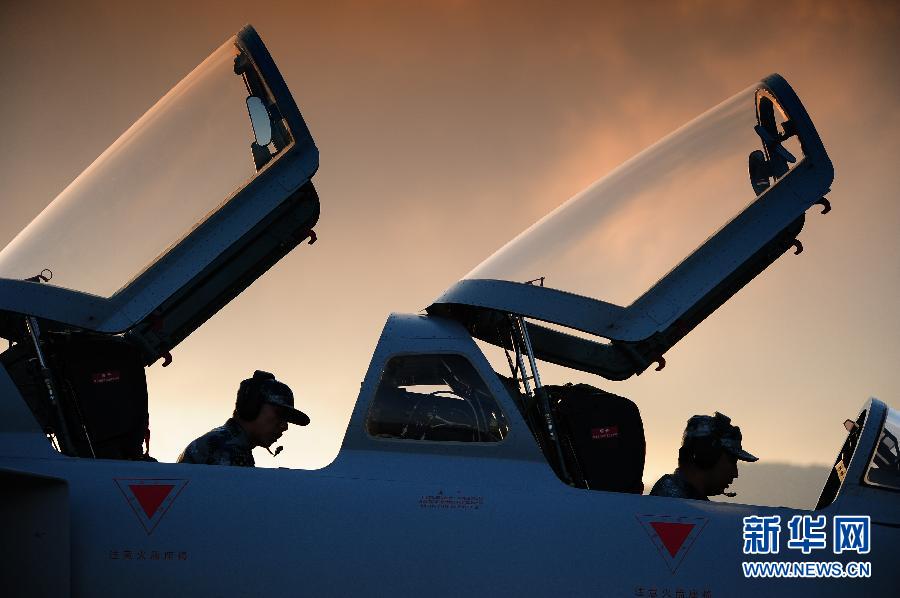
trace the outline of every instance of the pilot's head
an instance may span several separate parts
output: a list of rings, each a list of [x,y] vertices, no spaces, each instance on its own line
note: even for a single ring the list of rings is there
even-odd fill
[[[268,448],[286,431],[288,423],[304,426],[310,423],[309,417],[294,407],[293,393],[287,385],[276,380],[273,374],[257,370],[252,377],[241,382],[237,395],[234,414],[254,445]]]
[[[739,427],[731,425],[731,419],[717,411],[714,416],[702,415],[695,415],[688,420],[679,452],[679,466],[683,471],[692,473],[691,479],[706,496],[721,495],[734,479],[738,477],[737,461],[755,462],[759,459],[741,448],[742,435]]]

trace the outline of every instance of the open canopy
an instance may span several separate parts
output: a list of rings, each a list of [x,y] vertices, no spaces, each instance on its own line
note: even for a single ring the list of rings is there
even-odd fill
[[[833,180],[833,169],[813,125],[797,96],[780,76],[773,75],[753,85],[663,139],[565,203],[499,250],[436,300],[428,311],[461,320],[481,339],[506,347],[505,314],[513,314],[555,325],[549,327],[532,323],[529,327],[536,357],[619,380],[644,370],[690,330],[793,245],[803,224],[804,212],[824,196]],[[588,334],[568,334],[566,328]]]
[[[319,215],[318,199],[310,181],[318,166],[318,152],[301,115],[269,53],[252,27],[247,26],[213,53],[159,101],[103,153],[0,253],[0,315],[5,314],[4,336],[14,336],[16,315],[31,315],[50,321],[50,325],[116,333],[127,331],[144,345],[149,362],[174,346],[307,236]]]

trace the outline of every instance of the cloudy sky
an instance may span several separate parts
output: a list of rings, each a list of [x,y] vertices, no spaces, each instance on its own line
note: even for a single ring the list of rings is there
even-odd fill
[[[0,127],[5,135],[0,172],[0,246],[10,239],[161,96],[245,23],[252,23],[270,48],[321,150],[321,167],[314,180],[323,203],[317,245],[295,251],[175,350],[173,366],[149,368],[154,454],[171,461],[190,440],[227,418],[238,382],[257,368],[271,370],[292,386],[314,425],[289,432],[278,465],[313,468],[328,464],[336,454],[375,342],[388,312],[415,312],[530,224],[643,148],[770,72],[782,73],[803,99],[835,164],[831,215],[810,218],[801,238],[807,250],[799,257],[785,256],[667,354],[668,367],[624,383],[591,382],[637,400],[644,414],[649,448],[646,482],[672,466],[684,421],[693,413],[722,410],[743,427],[747,448],[768,462],[830,465],[843,437],[842,420],[853,417],[870,395],[900,406],[900,316],[895,307],[900,286],[900,169],[896,168],[900,139],[900,8],[893,2],[784,2],[763,11],[759,2],[561,3],[523,2],[334,2],[325,3],[107,2],[0,4],[0,48],[6,58]],[[547,368],[552,382],[589,378]]]

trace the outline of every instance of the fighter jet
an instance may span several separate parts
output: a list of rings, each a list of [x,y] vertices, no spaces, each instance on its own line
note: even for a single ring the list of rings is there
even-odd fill
[[[19,596],[164,595],[565,595],[674,597],[893,594],[899,580],[894,559],[900,544],[900,413],[874,398],[846,422],[847,436],[814,510],[644,496],[640,493],[644,461],[640,407],[598,388],[665,365],[666,352],[785,253],[802,250],[797,238],[809,215],[826,212],[834,171],[813,122],[789,84],[777,74],[766,77],[658,142],[544,218],[449,288],[421,314],[392,314],[383,327],[335,462],[317,471],[161,463],[146,455],[148,421],[147,366],[169,362],[176,346],[290,252],[314,241],[320,203],[313,182],[319,153],[296,103],[260,37],[249,25],[227,41],[145,114],[0,253],[0,335],[11,343],[0,356],[0,452],[3,594]],[[541,381],[547,363],[594,376],[596,386],[550,386]],[[686,234],[665,215],[685,208],[709,227],[699,239]],[[496,372],[482,347],[505,355],[507,370]],[[636,218],[659,225],[651,232],[628,225]]]

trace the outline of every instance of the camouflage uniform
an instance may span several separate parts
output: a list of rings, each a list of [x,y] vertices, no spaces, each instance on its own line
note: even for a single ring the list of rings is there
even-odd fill
[[[757,461],[758,458],[743,450],[741,445],[742,435],[739,427],[731,425],[731,419],[716,411],[715,416],[701,415],[695,415],[689,419],[683,436],[682,448],[699,438],[713,438],[718,440],[718,445],[725,451],[739,460],[751,462]],[[664,475],[656,482],[651,490],[650,495],[703,500],[709,500],[709,498],[691,485],[683,476],[678,468],[673,473]]]
[[[255,467],[255,462],[251,452],[252,446],[247,435],[239,424],[234,418],[230,418],[224,425],[214,429],[190,443],[176,461],[182,463],[224,465]]]
[[[678,498],[686,498],[700,500],[710,500],[707,496],[701,493],[697,490],[683,477],[677,468],[673,474],[667,474],[663,476],[656,482],[651,490],[650,495],[657,496],[662,496]]]

